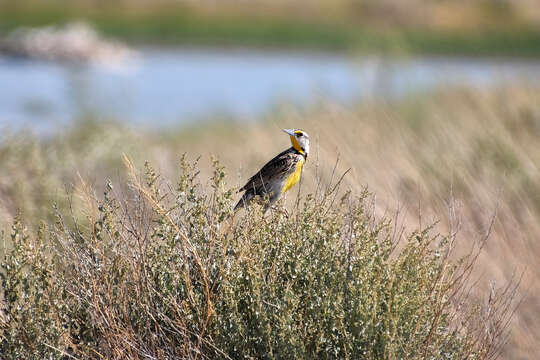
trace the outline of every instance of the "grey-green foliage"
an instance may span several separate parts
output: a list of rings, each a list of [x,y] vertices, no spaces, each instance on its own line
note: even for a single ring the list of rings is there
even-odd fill
[[[467,299],[460,298],[471,260],[453,264],[448,260],[452,239],[431,235],[428,228],[403,237],[389,220],[374,218],[368,192],[355,197],[347,192],[340,198],[329,192],[304,197],[293,210],[286,211],[280,204],[264,216],[260,206],[255,204],[246,212],[232,214],[234,193],[224,185],[225,172],[217,163],[210,183],[203,186],[197,178],[197,166],[182,159],[183,174],[175,185],[165,184],[148,163],[143,179],[133,173],[130,192],[118,192],[109,185],[103,198],[85,210],[88,225],[84,226],[73,219],[66,226],[65,215],[58,213],[56,223],[45,224],[32,234],[16,218],[10,239],[5,239],[4,258],[1,264],[3,307],[0,332],[0,353],[7,359],[61,358],[68,355],[78,358],[235,358],[423,359],[490,358],[504,333],[489,339],[476,332],[475,322],[480,320],[456,306]]]
[[[240,353],[247,357],[290,358],[409,358],[422,357],[426,344],[428,353],[438,358],[459,356],[462,339],[449,333],[445,318],[435,327],[433,336],[444,344],[432,346],[425,342],[439,309],[448,300],[439,298],[439,291],[449,284],[438,283],[437,278],[444,269],[436,250],[427,248],[435,241],[427,232],[413,234],[399,256],[392,256],[395,244],[388,223],[378,222],[366,213],[365,193],[360,199],[344,201],[328,210],[312,199],[307,199],[302,210],[294,218],[276,214],[262,226],[254,226],[247,220],[236,229],[232,242],[228,244],[228,262],[233,264],[221,281],[223,298],[215,306],[224,315],[215,322],[218,343],[230,353]],[[237,254],[238,248],[247,249],[245,254]]]

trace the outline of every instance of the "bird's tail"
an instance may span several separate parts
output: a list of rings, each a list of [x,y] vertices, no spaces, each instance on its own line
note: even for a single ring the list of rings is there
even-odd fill
[[[244,208],[249,204],[253,197],[253,196],[251,193],[247,192],[243,194],[243,195],[238,202],[234,208],[234,211],[236,211],[240,209],[240,208]]]
[[[235,206],[234,209],[234,211],[236,211],[240,209],[241,208],[245,207],[246,205],[243,200],[243,197],[242,197]]]

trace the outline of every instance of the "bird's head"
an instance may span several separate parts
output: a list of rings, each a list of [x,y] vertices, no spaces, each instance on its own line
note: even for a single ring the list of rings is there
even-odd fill
[[[309,138],[308,134],[304,131],[296,129],[283,129],[283,131],[289,134],[292,145],[295,149],[307,158],[309,151]]]

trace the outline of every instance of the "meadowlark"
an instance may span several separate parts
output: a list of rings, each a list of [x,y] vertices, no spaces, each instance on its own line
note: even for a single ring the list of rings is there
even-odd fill
[[[267,197],[268,201],[265,206],[265,211],[274,203],[278,200],[281,195],[287,191],[299,181],[301,176],[303,166],[309,154],[309,137],[307,133],[301,130],[293,129],[283,129],[290,137],[292,146],[279,154],[263,166],[261,170],[251,177],[248,181],[238,192],[246,191],[235,206],[235,210],[247,206],[254,198],[259,197],[263,198]]]

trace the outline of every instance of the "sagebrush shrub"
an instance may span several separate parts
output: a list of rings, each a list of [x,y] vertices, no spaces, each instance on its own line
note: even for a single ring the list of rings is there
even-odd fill
[[[0,351],[5,359],[82,358],[211,358],[455,359],[468,358],[483,359],[495,357],[504,339],[504,325],[488,316],[506,319],[510,308],[486,313],[469,298],[467,283],[476,254],[453,262],[450,255],[455,237],[434,235],[431,228],[421,229],[405,237],[389,219],[376,219],[367,191],[357,195],[346,192],[338,195],[336,188],[301,198],[293,209],[285,210],[280,203],[265,216],[261,206],[255,204],[245,212],[233,213],[234,191],[225,187],[225,172],[216,161],[211,183],[204,185],[198,180],[196,163],[189,164],[182,158],[183,174],[175,185],[167,184],[147,163],[145,175],[141,179],[127,160],[132,177],[129,191],[117,191],[109,185],[102,199],[89,193],[85,221],[57,211],[56,223],[42,224],[36,232],[27,231],[20,219],[15,219],[10,239],[5,238],[4,255],[1,265],[3,300]]]

